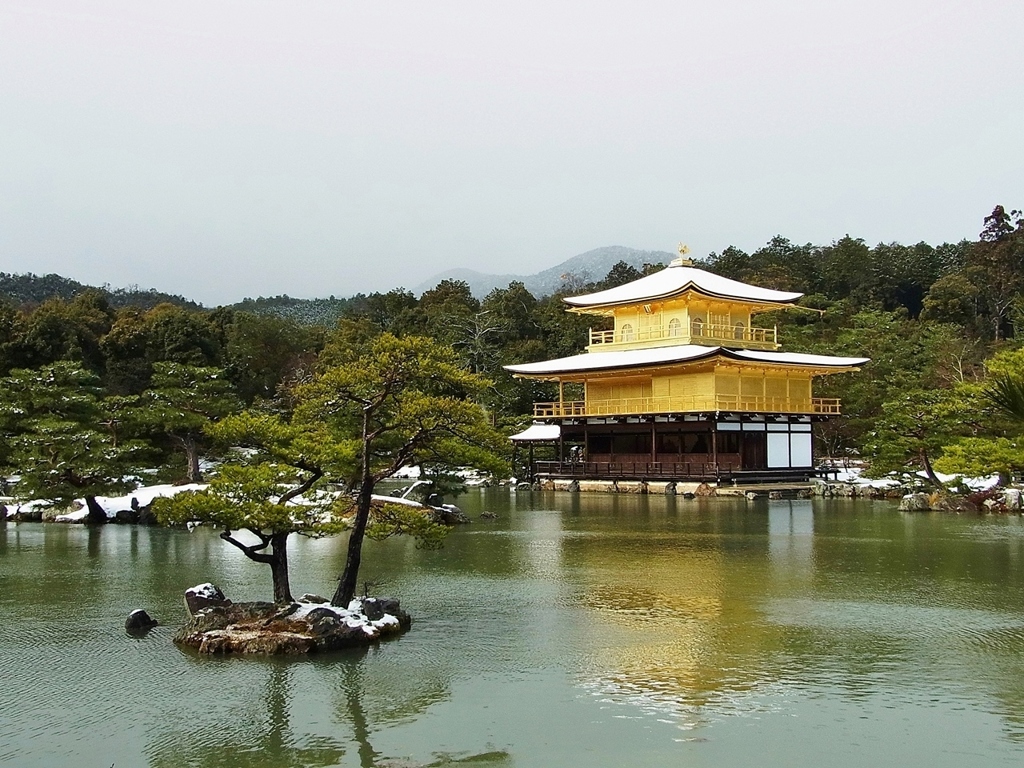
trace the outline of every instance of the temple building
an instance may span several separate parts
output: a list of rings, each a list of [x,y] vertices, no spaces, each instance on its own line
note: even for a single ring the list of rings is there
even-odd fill
[[[794,306],[802,294],[766,289],[728,279],[695,267],[682,256],[661,271],[608,290],[564,299],[569,311],[610,319],[613,328],[591,331],[586,353],[547,361],[505,366],[514,376],[558,382],[559,400],[534,405],[535,425],[512,440],[533,446],[537,440],[556,447],[551,461],[531,461],[531,472],[539,476],[602,479],[759,481],[807,479],[815,472],[812,424],[840,414],[839,399],[812,397],[812,383],[815,376],[858,370],[868,359],[781,352],[775,328],[755,327],[751,320],[756,314]],[[582,399],[566,399],[566,389],[582,392]]]

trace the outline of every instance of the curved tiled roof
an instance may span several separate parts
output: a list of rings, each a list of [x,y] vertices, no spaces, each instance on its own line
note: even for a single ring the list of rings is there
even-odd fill
[[[668,298],[692,290],[710,297],[769,304],[791,304],[801,297],[802,293],[786,292],[757,287],[717,275],[695,267],[673,264],[658,272],[620,286],[590,294],[564,298],[563,301],[573,307],[584,308],[633,304]]]
[[[538,376],[581,373],[693,362],[718,356],[734,360],[808,367],[845,369],[858,367],[868,362],[870,358],[856,358],[796,353],[768,352],[730,349],[716,346],[710,347],[698,345],[680,345],[669,347],[584,353],[568,357],[539,362],[504,366],[510,372],[525,376]]]

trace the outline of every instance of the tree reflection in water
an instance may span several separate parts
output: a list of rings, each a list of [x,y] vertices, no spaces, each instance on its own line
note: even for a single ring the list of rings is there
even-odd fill
[[[511,765],[511,756],[505,751],[487,751],[475,754],[431,752],[427,762],[383,755],[370,741],[375,729],[417,718],[432,705],[450,698],[448,682],[434,677],[423,669],[397,670],[378,657],[367,660],[367,652],[349,652],[312,659],[212,659],[190,656],[192,663],[207,666],[205,677],[213,687],[228,673],[227,687],[222,693],[223,706],[211,712],[209,722],[179,722],[161,731],[149,750],[151,767],[242,768],[286,767],[321,768],[339,765],[357,765],[361,768],[430,768],[453,765]],[[325,684],[330,692],[323,698],[335,700],[334,733],[327,735],[313,731],[326,725],[316,717],[321,709],[316,683]],[[262,691],[240,705],[231,699],[254,689],[238,682],[259,675],[266,676]]]
[[[153,768],[192,766],[199,768],[277,768],[281,766],[315,768],[339,765],[346,750],[336,739],[308,733],[295,735],[290,720],[290,704],[293,698],[292,679],[298,668],[295,661],[234,659],[224,660],[200,659],[196,662],[216,665],[220,663],[235,664],[239,676],[266,674],[263,697],[253,697],[245,713],[240,716],[214,722],[177,723],[175,731],[164,731],[151,749],[150,764]]]
[[[358,745],[360,768],[438,768],[457,765],[483,765],[496,766],[511,765],[511,756],[505,751],[492,750],[474,754],[462,753],[456,754],[433,752],[430,762],[419,762],[406,758],[383,756],[371,746],[370,737],[376,723],[377,729],[389,725],[412,721],[422,715],[432,706],[450,699],[450,682],[440,670],[440,666],[426,665],[399,668],[378,654],[376,647],[355,664],[345,664],[334,679],[337,720],[351,724],[352,734]],[[366,685],[368,675],[372,682]]]

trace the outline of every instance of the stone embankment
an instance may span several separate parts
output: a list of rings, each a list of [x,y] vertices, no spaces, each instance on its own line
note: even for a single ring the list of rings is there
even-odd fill
[[[1020,489],[1014,488],[992,490],[967,497],[944,493],[909,493],[903,496],[900,501],[899,510],[906,512],[923,512],[936,511],[963,514],[1020,514],[1024,509],[1024,495]]]
[[[886,499],[899,500],[907,491],[901,487],[883,488],[839,482],[825,482],[818,480],[803,482],[770,484],[753,486],[735,485],[715,485],[703,482],[628,480],[591,480],[543,479],[536,484],[536,489],[577,493],[591,492],[664,495],[675,495],[690,498],[714,496],[743,496],[747,498],[810,498],[814,496],[831,497]]]

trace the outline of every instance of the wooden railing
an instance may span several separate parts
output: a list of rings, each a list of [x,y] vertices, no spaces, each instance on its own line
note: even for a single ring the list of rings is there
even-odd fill
[[[810,414],[836,415],[840,413],[840,400],[836,398],[781,398],[758,396],[717,395],[713,396],[670,397],[648,397],[582,401],[542,402],[534,404],[534,417],[573,417],[722,411],[741,412]]]
[[[777,347],[777,329],[725,325],[693,322],[688,334],[683,326],[655,326],[639,328],[624,332],[621,328],[617,330],[590,330],[590,347],[608,348],[624,346],[634,346],[639,343],[668,341],[679,344],[711,342],[727,346],[732,345],[773,349]]]

